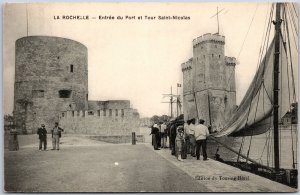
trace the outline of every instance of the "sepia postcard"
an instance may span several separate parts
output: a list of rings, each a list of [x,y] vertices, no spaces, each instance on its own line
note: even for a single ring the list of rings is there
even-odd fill
[[[298,46],[299,3],[287,2],[226,2],[173,2],[137,3],[121,2],[65,3],[3,3],[3,67],[4,159],[4,192],[44,193],[121,192],[125,193],[162,192],[194,192],[298,192],[298,186]]]

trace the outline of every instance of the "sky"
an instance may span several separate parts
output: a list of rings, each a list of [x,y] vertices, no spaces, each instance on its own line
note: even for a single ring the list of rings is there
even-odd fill
[[[33,36],[37,35],[54,36],[68,38],[83,43],[88,49],[88,87],[90,100],[111,100],[126,99],[131,101],[131,106],[137,109],[142,117],[150,117],[154,115],[170,114],[169,105],[161,102],[169,100],[161,95],[169,93],[171,86],[176,94],[176,84],[182,82],[181,64],[192,57],[192,39],[207,33],[217,33],[217,18],[212,16],[216,14],[217,9],[222,10],[219,15],[220,33],[225,36],[225,56],[237,57],[238,63],[236,69],[237,105],[241,101],[257,69],[258,56],[264,30],[266,17],[269,13],[270,3],[236,3],[71,3],[64,3],[18,4],[5,4],[3,12],[3,72],[4,114],[11,114],[13,110],[15,51],[15,40],[28,35]],[[82,20],[65,20],[61,19],[63,15],[96,17],[96,19]],[[158,16],[188,16],[191,20],[158,20]],[[116,20],[98,20],[99,16],[114,16]],[[125,16],[135,16],[135,19],[128,20]],[[157,17],[149,21],[145,16]],[[123,16],[123,20],[117,20],[116,16]],[[142,21],[136,18],[142,15]],[[178,88],[180,94],[183,88]],[[55,19],[58,15],[60,19]],[[298,68],[294,71],[298,73]]]

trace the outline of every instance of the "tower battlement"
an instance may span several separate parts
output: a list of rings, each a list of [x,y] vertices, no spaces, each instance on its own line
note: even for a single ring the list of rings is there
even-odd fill
[[[229,57],[225,56],[225,61],[226,65],[233,66],[237,65],[236,64],[236,58],[234,57]]]
[[[220,35],[218,34],[214,34],[209,33],[205,34],[194,39],[193,42],[193,47],[195,47],[200,44],[203,43],[212,41],[210,42],[217,42],[223,44],[225,44],[225,36]]]
[[[192,69],[192,60],[194,59],[190,58],[187,62],[181,64],[182,71],[183,71],[187,70]]]

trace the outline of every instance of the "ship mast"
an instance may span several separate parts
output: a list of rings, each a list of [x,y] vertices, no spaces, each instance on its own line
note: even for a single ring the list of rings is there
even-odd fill
[[[274,94],[273,107],[273,116],[274,136],[274,155],[275,169],[276,173],[278,173],[280,168],[279,155],[279,130],[278,126],[279,122],[279,115],[278,111],[279,105],[279,97],[278,99],[279,93],[279,75],[280,47],[280,43],[281,23],[280,13],[281,9],[281,3],[277,3],[276,6],[276,21],[274,22],[275,26],[275,49],[274,60],[273,85],[274,83],[273,90]]]

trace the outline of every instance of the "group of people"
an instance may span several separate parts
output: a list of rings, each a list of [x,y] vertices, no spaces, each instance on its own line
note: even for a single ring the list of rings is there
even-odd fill
[[[198,123],[196,125],[196,119],[194,118],[183,122],[174,121],[170,123],[165,122],[160,124],[156,123],[152,126],[151,130],[152,138],[152,144],[155,150],[159,150],[159,147],[166,148],[167,137],[169,137],[169,146],[171,150],[171,155],[176,155],[178,160],[181,161],[187,157],[187,154],[189,154],[193,157],[195,157],[200,161],[200,148],[202,148],[202,153],[204,161],[208,160],[207,155],[206,147],[207,143],[207,138],[209,135],[209,129],[211,128],[204,125],[205,121],[203,119],[199,119]]]
[[[152,144],[154,148],[154,150],[161,150],[158,148],[167,148],[167,139],[168,133],[167,124],[166,122],[162,122],[162,123],[157,122],[152,126],[150,135],[152,135]]]
[[[65,131],[61,128],[59,126],[57,122],[55,122],[55,126],[54,127],[51,131],[52,139],[52,144],[53,148],[50,150],[59,150],[60,139],[61,137],[61,132]],[[46,152],[47,148],[47,131],[44,124],[43,125],[42,123],[40,128],[38,128],[37,133],[39,137],[39,150],[42,151],[42,146],[44,146],[44,149]]]

